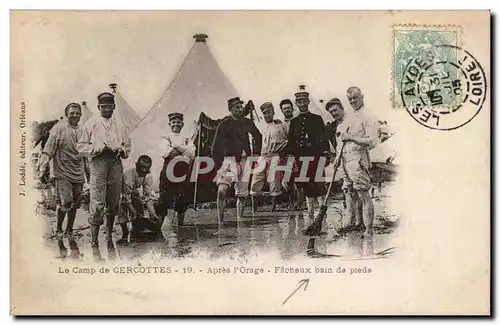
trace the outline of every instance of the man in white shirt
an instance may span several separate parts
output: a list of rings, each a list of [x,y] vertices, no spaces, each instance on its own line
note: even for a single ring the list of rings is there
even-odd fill
[[[374,212],[373,203],[369,191],[371,187],[371,182],[369,170],[371,164],[370,162],[369,151],[375,147],[378,141],[377,137],[378,135],[377,120],[369,115],[365,110],[364,105],[364,96],[361,90],[357,87],[353,86],[347,90],[347,97],[351,106],[354,110],[344,115],[339,113],[342,117],[337,127],[337,147],[337,157],[339,156],[341,143],[345,142],[341,165],[343,167],[344,175],[343,191],[346,195],[346,203],[348,211],[348,227],[358,230],[364,228],[359,219],[357,224],[355,224],[357,207],[361,204],[362,208],[362,215],[365,231],[365,236],[373,235],[373,229]],[[336,120],[339,119],[333,111],[329,110]]]
[[[271,212],[275,211],[276,203],[276,197],[281,195],[281,174],[271,169],[272,161],[276,159],[276,166],[282,155],[283,155],[287,145],[287,134],[285,126],[282,122],[274,119],[274,108],[271,102],[265,102],[260,108],[263,114],[264,119],[266,123],[262,131],[262,144],[261,155],[258,162],[260,164],[265,164],[265,168],[261,171],[253,175],[251,186],[250,195],[254,198],[262,194],[262,188],[266,181],[269,182],[269,186],[270,190],[269,195],[272,197]],[[255,203],[253,208],[255,212]]]
[[[98,247],[98,240],[99,228],[104,222],[104,216],[106,216],[107,243],[112,243],[112,235],[115,217],[118,213],[122,182],[123,168],[121,159],[127,159],[131,149],[131,140],[127,130],[122,123],[113,117],[115,106],[114,95],[110,93],[102,93],[97,97],[100,116],[94,116],[86,122],[79,137],[76,150],[82,155],[90,158],[90,213],[89,222],[91,226],[91,247]]]
[[[190,177],[196,148],[191,139],[180,134],[184,125],[182,113],[172,113],[168,115],[171,131],[161,137],[159,147],[164,163],[160,176],[160,182],[159,186],[160,194],[157,210],[161,226],[166,216],[170,207],[175,211],[178,227],[183,225],[185,213],[189,204],[193,201],[194,187],[190,181]],[[188,159],[186,161],[174,160],[174,158],[181,156]],[[174,181],[174,178],[185,177],[185,181],[181,182]],[[170,162],[175,163],[175,166],[168,168]]]
[[[71,103],[65,108],[66,122],[59,122],[51,129],[49,137],[45,145],[39,160],[39,177],[43,176],[50,161],[53,161],[53,171],[58,202],[56,232],[58,238],[62,237],[62,225],[65,217],[67,214],[67,226],[65,235],[71,237],[73,233],[73,227],[77,210],[83,191],[83,185],[85,181],[84,174],[84,159],[78,152],[76,148],[78,136],[80,129],[79,123],[81,116],[81,106],[77,103]]]

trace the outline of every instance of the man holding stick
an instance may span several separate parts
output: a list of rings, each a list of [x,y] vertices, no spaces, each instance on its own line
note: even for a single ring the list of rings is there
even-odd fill
[[[339,143],[345,142],[341,165],[344,172],[344,177],[343,190],[346,195],[346,202],[348,214],[348,230],[362,230],[363,226],[361,220],[359,211],[362,206],[362,218],[365,230],[365,235],[373,235],[373,229],[374,212],[373,203],[369,191],[371,187],[371,183],[369,169],[371,164],[370,162],[369,151],[376,146],[378,133],[377,124],[378,122],[373,118],[367,115],[364,106],[364,96],[360,88],[354,86],[347,89],[347,97],[352,108],[353,112],[344,115],[343,109],[335,108],[335,112],[331,112],[334,118],[341,120],[337,128],[340,139]]]

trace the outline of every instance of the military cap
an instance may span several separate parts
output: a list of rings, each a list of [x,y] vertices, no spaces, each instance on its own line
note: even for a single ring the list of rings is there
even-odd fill
[[[326,103],[325,108],[327,110],[331,107],[335,105],[340,105],[342,108],[343,106],[339,98],[334,98],[330,100]]]
[[[233,97],[235,98],[230,98],[227,102],[228,104],[228,108],[230,108],[235,105],[239,103],[243,104],[243,101],[238,97]]]
[[[97,100],[98,100],[98,104],[115,104],[114,97],[114,95],[108,92],[105,92],[98,95]]]
[[[302,91],[295,93],[296,100],[301,99],[308,99],[309,97],[309,93],[305,91]]]
[[[271,102],[266,102],[260,106],[260,110],[263,112],[268,111],[270,109],[274,109],[274,108]]]
[[[76,108],[81,112],[82,110],[80,104],[76,103],[71,103],[67,105],[65,109],[65,115],[67,116],[70,109],[72,108]]]
[[[172,120],[181,119],[179,120],[183,121],[183,114],[175,112],[173,113],[168,114],[169,121],[174,121]]]

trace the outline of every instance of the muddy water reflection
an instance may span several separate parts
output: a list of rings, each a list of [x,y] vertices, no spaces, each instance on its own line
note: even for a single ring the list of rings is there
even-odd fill
[[[193,258],[199,257],[216,259],[229,256],[233,259],[244,262],[266,252],[277,253],[284,260],[307,256],[307,252],[309,238],[303,235],[302,230],[306,227],[303,212],[290,212],[286,211],[249,213],[240,220],[236,220],[234,208],[226,212],[227,219],[220,228],[216,221],[216,210],[206,210],[196,211],[196,220],[192,210],[188,210],[184,227],[174,227],[166,220],[160,235],[151,233],[142,235],[124,244],[120,242],[107,245],[103,233],[100,239],[101,248],[90,248],[90,235],[88,229],[76,232],[75,239],[47,240],[48,245],[57,250],[61,258],[83,259],[92,258],[96,261],[115,260],[131,261],[145,259],[155,260]],[[377,254],[395,246],[395,238],[397,238],[397,217],[378,214],[375,221],[375,234],[369,238],[363,238],[362,232],[351,232],[335,238],[327,235],[315,238],[315,254],[308,256],[318,258],[338,258],[389,257],[395,250],[390,250],[381,255]],[[78,210],[76,226],[80,220],[83,226],[87,216],[85,211]],[[343,215],[336,213],[330,213],[334,223],[340,223]],[[45,217],[51,230],[54,217],[49,214]],[[113,236],[115,240],[122,236],[117,228]],[[338,211],[334,207],[341,202],[332,202],[330,211]],[[70,251],[69,256],[67,248],[65,243],[69,243]],[[375,211],[387,212],[381,207]],[[324,225],[323,230],[328,230]]]

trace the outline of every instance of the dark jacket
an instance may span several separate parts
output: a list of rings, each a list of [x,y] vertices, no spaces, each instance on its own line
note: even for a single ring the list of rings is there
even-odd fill
[[[290,125],[290,130],[288,136],[288,150],[291,155],[298,156],[324,156],[325,152],[329,151],[328,138],[324,122],[320,115],[309,112],[304,114],[301,114],[292,119]]]
[[[329,141],[332,145],[334,151],[334,153],[337,147],[337,130],[338,122],[336,121],[331,122],[327,123],[326,128],[327,136]]]
[[[212,147],[212,157],[214,160],[216,168],[221,165],[225,157],[235,157],[236,161],[240,161],[243,150],[249,157],[252,153],[250,145],[249,133],[252,135],[254,142],[253,154],[260,154],[262,145],[262,136],[252,120],[245,118],[236,120],[230,116],[228,116],[219,123],[214,139]]]

